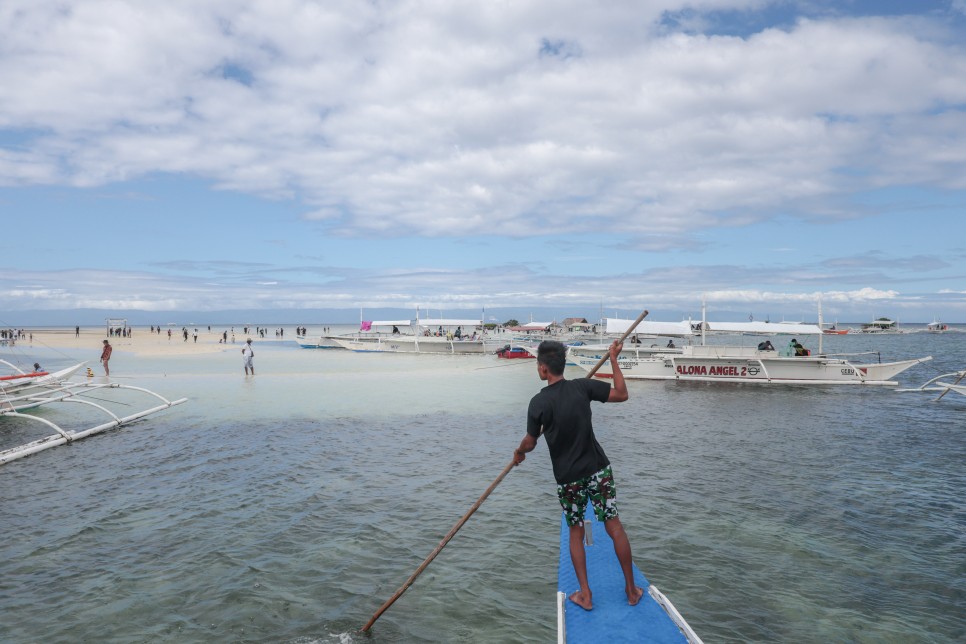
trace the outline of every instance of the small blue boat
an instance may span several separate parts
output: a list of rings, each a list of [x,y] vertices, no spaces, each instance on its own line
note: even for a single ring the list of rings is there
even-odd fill
[[[593,610],[587,612],[567,599],[579,587],[569,553],[569,529],[561,512],[561,533],[557,599],[558,611],[558,644],[623,643],[684,643],[701,644],[702,640],[697,636],[671,603],[655,586],[651,585],[638,568],[634,566],[635,582],[646,591],[637,606],[629,606],[624,589],[624,578],[610,538],[603,524],[597,520],[588,504],[585,526],[585,547],[588,575],[593,595]]]

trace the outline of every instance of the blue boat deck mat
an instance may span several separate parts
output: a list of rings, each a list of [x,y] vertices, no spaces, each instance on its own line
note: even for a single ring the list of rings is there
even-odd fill
[[[592,593],[593,610],[586,611],[570,601],[566,601],[566,632],[568,644],[612,644],[626,642],[682,643],[688,641],[668,614],[647,592],[649,583],[640,570],[634,565],[635,581],[645,592],[637,606],[629,606],[624,589],[624,578],[610,538],[603,524],[597,520],[589,503],[585,525],[591,526],[593,545],[585,546],[589,582]],[[569,553],[569,529],[561,512],[561,535],[558,580],[558,590],[568,596],[579,588]]]

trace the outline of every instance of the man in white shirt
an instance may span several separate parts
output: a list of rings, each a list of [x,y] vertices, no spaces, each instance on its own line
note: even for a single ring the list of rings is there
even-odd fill
[[[246,375],[249,375],[250,370],[251,375],[255,375],[253,363],[253,357],[252,340],[249,338],[242,350],[243,361]]]

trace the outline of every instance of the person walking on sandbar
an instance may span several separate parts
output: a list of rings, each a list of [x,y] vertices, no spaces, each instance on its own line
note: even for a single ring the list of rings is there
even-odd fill
[[[243,361],[246,375],[249,375],[250,370],[251,375],[255,375],[253,363],[253,357],[252,340],[249,338],[242,350]]]
[[[557,486],[558,499],[563,509],[569,530],[569,546],[571,558],[580,588],[569,596],[570,601],[588,611],[593,608],[592,595],[589,585],[584,547],[584,516],[588,500],[611,538],[625,581],[625,591],[630,605],[638,605],[644,591],[634,583],[631,549],[627,535],[619,518],[616,503],[616,485],[609,460],[594,436],[590,401],[606,403],[622,402],[628,400],[628,392],[618,360],[623,345],[617,340],[609,348],[613,385],[591,378],[568,380],[563,377],[567,348],[558,341],[542,341],[537,350],[537,369],[539,377],[548,384],[530,400],[527,418],[527,432],[514,454],[514,464],[520,465],[535,447],[541,431],[546,438]]]
[[[103,348],[100,360],[102,363],[105,371],[105,375],[109,377],[109,361],[111,357],[112,353],[112,347],[106,338],[103,342]]]

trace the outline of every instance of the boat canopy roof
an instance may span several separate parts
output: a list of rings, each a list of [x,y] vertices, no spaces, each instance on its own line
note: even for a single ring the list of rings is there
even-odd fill
[[[775,322],[706,322],[708,330],[714,332],[746,333],[753,334],[778,334],[801,335],[822,335],[822,330],[818,325],[799,323]]]
[[[517,331],[531,331],[543,330],[552,326],[557,326],[555,322],[535,322],[532,321],[512,327],[512,330]]]
[[[706,330],[712,332],[760,334],[821,335],[822,331],[818,325],[794,323],[746,322],[706,322]],[[695,330],[688,321],[674,322],[662,322],[643,320],[633,332],[644,335],[675,336],[687,337],[700,333],[700,321],[694,323]],[[613,334],[625,332],[632,324],[634,320],[607,318],[606,323],[606,333]]]
[[[483,325],[482,320],[476,319],[456,319],[434,318],[427,318],[414,320],[410,322],[413,326],[436,327],[440,326],[447,327],[451,326],[453,327],[457,326],[470,327]]]
[[[410,326],[412,323],[412,321],[407,319],[406,320],[386,321],[373,321],[369,324],[374,327],[377,326]]]
[[[868,323],[864,323],[863,326],[868,328],[875,327],[888,327],[897,325],[896,321],[886,318],[880,318]]]
[[[644,320],[639,323],[635,329],[634,333],[645,335],[686,336],[690,336],[694,334],[689,323],[685,321],[677,322],[661,322]],[[629,327],[633,324],[634,320],[626,319],[606,318],[606,333],[611,334],[620,334],[626,332]]]

